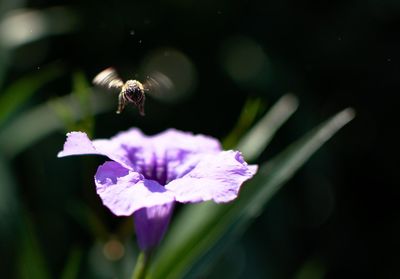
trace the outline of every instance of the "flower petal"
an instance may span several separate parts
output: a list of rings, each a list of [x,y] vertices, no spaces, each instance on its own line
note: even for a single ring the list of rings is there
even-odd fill
[[[88,137],[86,133],[82,132],[71,132],[67,134],[67,139],[65,143],[62,151],[58,153],[57,157],[62,157],[74,155],[80,155],[91,154],[107,156],[109,158],[119,163],[125,167],[132,170],[131,164],[129,159],[127,155],[127,150],[122,148],[118,143],[111,140],[104,139],[100,139],[91,141]]]
[[[228,202],[236,198],[243,182],[249,179],[257,172],[257,165],[248,165],[243,159],[239,151],[224,151],[214,155],[209,155],[205,157],[199,162],[195,168],[186,175],[179,179],[173,180],[164,187],[174,193],[176,201],[183,202],[198,202],[212,200],[218,203]]]
[[[220,142],[217,139],[199,134],[195,135],[189,132],[184,132],[173,129],[168,129],[152,138],[153,153],[159,162],[163,162],[165,174],[165,182],[167,183],[175,179],[183,176],[190,172],[205,155],[219,153],[222,149]],[[159,163],[155,165],[162,165]]]
[[[197,163],[204,154],[221,152],[221,145],[217,139],[199,134],[195,135],[189,132],[184,132],[173,129],[169,129],[156,135],[150,136],[145,135],[138,129],[134,128],[124,132],[121,132],[107,141],[101,140],[93,142],[96,147],[103,150],[108,149],[107,153],[115,155],[112,159],[135,171],[142,173],[147,177],[158,181],[161,183],[168,182],[189,172]]]
[[[92,143],[89,138],[88,138],[86,133],[82,132],[69,132],[71,133],[67,133],[67,139],[65,143],[64,142],[64,147],[62,151],[58,153],[57,157],[61,157],[74,155],[93,154],[100,154],[94,147]]]
[[[133,172],[119,164],[115,162],[108,161],[99,167],[95,176],[95,181],[97,188],[97,192],[101,198],[104,205],[108,207],[115,215],[122,216],[128,216],[133,214],[134,212],[143,208],[147,208],[172,202],[174,201],[174,196],[156,181],[144,179],[142,175],[136,172]]]
[[[74,155],[94,154],[103,155],[119,163],[126,168],[140,173],[157,172],[156,168],[162,168],[160,175],[165,178],[160,180],[168,181],[182,176],[191,170],[197,164],[199,155],[220,152],[221,146],[218,140],[204,135],[194,135],[189,132],[184,132],[173,129],[170,129],[156,135],[150,136],[146,136],[138,128],[134,128],[119,133],[110,139],[100,139],[91,141],[85,133],[81,132],[72,132],[67,134],[67,139],[64,145],[64,150],[58,153],[58,157]],[[147,175],[152,179],[158,178],[153,175]]]
[[[139,246],[142,251],[146,251],[151,249],[157,246],[163,237],[168,227],[169,222],[173,211],[173,207],[174,203],[172,202],[163,205],[155,206],[148,208],[143,208],[139,210],[134,213],[134,220],[136,233]]]
[[[114,146],[121,146],[126,149],[144,147],[152,149],[152,151],[159,154],[163,154],[168,150],[183,150],[195,153],[201,153],[218,152],[222,150],[221,145],[217,139],[207,136],[199,134],[195,135],[190,132],[185,132],[174,129],[169,129],[158,134],[149,136],[145,135],[137,128],[133,128],[119,133],[106,142],[109,143],[113,143]],[[93,143],[96,145],[98,141],[94,139]]]
[[[193,153],[213,153],[221,151],[222,149],[220,142],[216,139],[212,137],[207,136],[200,134],[195,135],[189,132],[185,132],[174,129],[169,129],[152,137],[153,141],[158,144],[155,145],[156,149],[162,153],[165,150],[182,150],[189,151]]]

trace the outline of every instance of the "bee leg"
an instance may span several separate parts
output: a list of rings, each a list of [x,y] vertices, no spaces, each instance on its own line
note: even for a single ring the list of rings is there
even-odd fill
[[[121,92],[118,97],[118,110],[115,112],[118,114],[120,114],[123,110],[125,106],[125,99],[123,93]]]
[[[139,112],[140,115],[143,116],[145,115],[144,110],[144,103],[141,103],[137,105]]]
[[[143,116],[145,115],[144,111],[145,95],[145,91],[143,91],[145,90],[141,91],[139,96],[141,96],[134,102],[139,111],[139,113],[142,117]]]

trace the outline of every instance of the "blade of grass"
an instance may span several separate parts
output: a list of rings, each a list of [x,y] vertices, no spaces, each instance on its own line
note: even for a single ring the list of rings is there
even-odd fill
[[[276,132],[287,120],[296,110],[298,106],[298,100],[294,95],[290,94],[286,94],[278,100],[278,101],[258,123],[240,140],[236,148],[241,151],[244,157],[249,161],[255,160],[265,148],[271,140]]]
[[[231,221],[225,229],[224,235],[219,239],[219,243],[211,248],[194,267],[194,273],[204,270],[213,264],[214,259],[222,253],[227,247],[230,244],[242,235],[254,218],[260,215],[266,204],[274,195],[295,173],[310,157],[314,153],[343,126],[353,119],[354,113],[352,109],[346,109],[314,129],[299,140],[292,144],[267,164],[261,167],[258,174],[255,178],[243,191],[240,198],[233,206],[237,210],[231,210]]]
[[[202,256],[206,254],[226,233],[236,237],[245,230],[248,225],[261,211],[268,201],[282,186],[321,146],[354,117],[353,109],[346,109],[322,124],[294,143],[267,164],[262,165],[257,175],[244,188],[238,200],[230,204],[224,205],[216,205],[212,203],[204,203],[187,207],[174,222],[157,256],[148,278],[156,279],[163,278],[167,279],[182,278]]]
[[[223,147],[226,149],[230,149],[237,145],[240,138],[249,128],[253,124],[256,117],[260,110],[261,104],[260,99],[248,99],[244,105],[242,109],[241,113],[235,126],[230,133],[223,141]]]

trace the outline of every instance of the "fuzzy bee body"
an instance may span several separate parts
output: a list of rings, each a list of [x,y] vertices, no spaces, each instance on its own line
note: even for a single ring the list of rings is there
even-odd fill
[[[118,98],[118,108],[116,112],[118,115],[122,112],[125,107],[127,103],[132,103],[138,108],[140,115],[144,116],[144,111],[145,93],[148,89],[140,82],[136,80],[128,80],[124,83],[118,76],[113,68],[108,68],[100,72],[93,80],[93,84],[105,87],[109,89],[116,89],[120,90]]]
[[[122,89],[119,95],[119,103],[117,113],[121,113],[127,103],[132,103],[138,108],[140,115],[144,116],[144,111],[145,93],[145,89],[142,83],[136,80],[129,80],[125,82],[125,83],[122,87]]]
[[[152,72],[143,83],[136,80],[128,80],[125,82],[119,77],[114,69],[110,67],[99,73],[93,80],[93,84],[110,89],[119,90],[117,114],[120,114],[128,103],[132,103],[139,111],[140,115],[144,116],[144,105],[146,97],[146,94],[150,93],[154,97],[158,97],[169,94],[174,86],[170,78],[164,74],[158,71]]]

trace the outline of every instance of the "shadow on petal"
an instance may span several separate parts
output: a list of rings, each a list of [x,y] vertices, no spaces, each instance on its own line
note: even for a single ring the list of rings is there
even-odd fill
[[[121,179],[121,177],[125,177],[129,172],[129,170],[122,166],[118,163],[113,161],[107,161],[107,162],[100,166],[99,167],[96,173],[95,178],[97,182],[101,185],[108,186],[112,184],[116,184],[119,179]]]
[[[143,185],[150,191],[148,192],[157,193],[163,193],[168,191],[163,187],[160,187],[160,184],[156,183],[154,183],[154,181],[146,179],[143,181]]]

